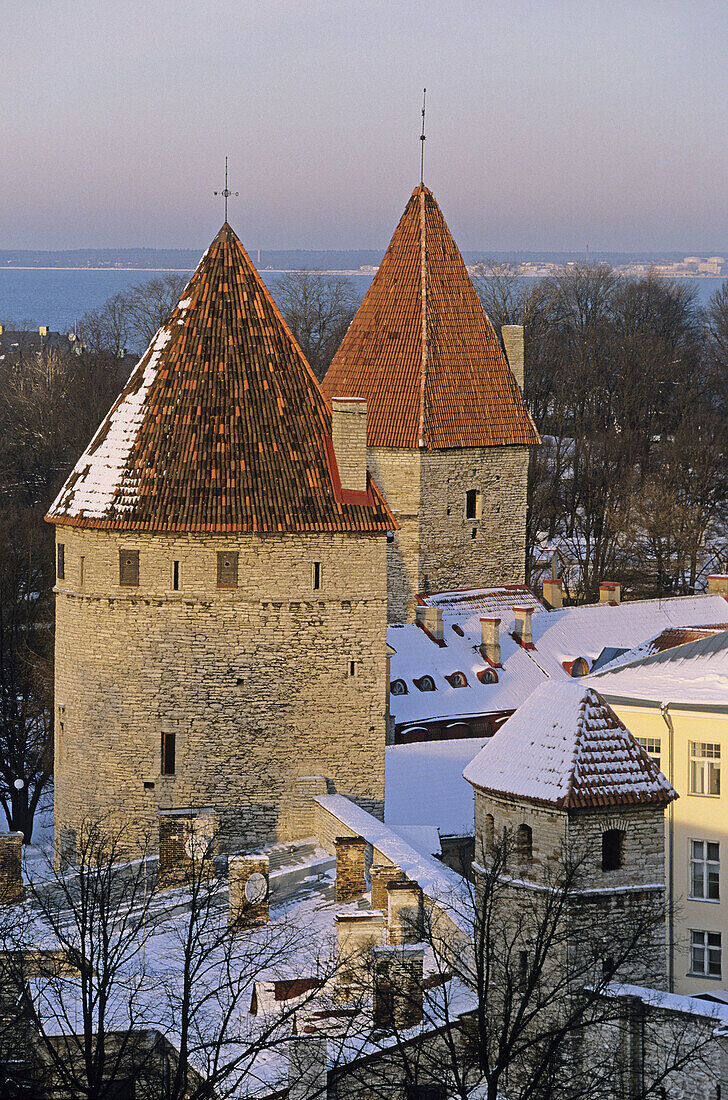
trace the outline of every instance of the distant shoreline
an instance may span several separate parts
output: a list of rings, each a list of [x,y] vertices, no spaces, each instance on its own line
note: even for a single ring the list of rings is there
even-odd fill
[[[0,267],[0,271],[62,271],[119,273],[128,272],[137,272],[150,274],[159,273],[169,273],[192,274],[194,268],[103,267],[71,266],[45,266],[33,265],[27,266],[8,264]],[[677,272],[657,272],[657,276],[668,279],[711,280],[721,280],[723,276],[705,273]],[[364,276],[373,276],[375,272],[356,269],[317,269],[317,273],[325,275]],[[509,273],[510,277],[534,279],[546,278],[553,274],[553,271],[532,273],[514,271]],[[258,268],[261,275],[267,275],[295,273],[306,269],[296,268],[275,269],[271,268]],[[617,276],[637,277],[647,273],[636,273],[628,271],[622,271],[612,265],[609,265]]]

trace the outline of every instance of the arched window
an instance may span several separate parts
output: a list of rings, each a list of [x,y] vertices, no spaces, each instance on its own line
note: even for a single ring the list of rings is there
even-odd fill
[[[413,681],[420,691],[425,692],[432,692],[436,691],[436,687],[433,677],[426,675]]]
[[[390,685],[390,691],[393,696],[399,696],[408,694],[407,686],[403,679],[394,679]]]
[[[517,858],[521,862],[531,861],[532,857],[532,830],[527,824],[522,824],[517,827],[515,841]]]
[[[494,818],[492,814],[485,814],[485,835],[484,839],[486,852],[490,853],[493,852],[495,843]]]
[[[453,688],[458,688],[467,687],[468,685],[467,679],[465,675],[462,671],[457,671],[452,674],[445,677]]]
[[[478,672],[477,675],[481,683],[486,684],[494,684],[498,683],[498,677],[496,671],[490,668],[487,668]]]
[[[602,833],[602,871],[613,871],[621,868],[623,864],[623,832],[618,829],[610,829]]]

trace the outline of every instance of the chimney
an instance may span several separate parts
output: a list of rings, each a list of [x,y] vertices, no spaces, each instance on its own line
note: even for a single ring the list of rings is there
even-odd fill
[[[327,1040],[324,1036],[303,1034],[288,1039],[289,1062],[287,1100],[309,1100],[313,1097],[323,1100],[328,1094],[328,1047]]]
[[[551,609],[559,609],[563,607],[563,599],[562,582],[561,578],[550,578],[543,581],[543,599],[548,604]]]
[[[424,627],[435,640],[439,642],[443,640],[444,631],[443,622],[442,609],[435,607],[417,605],[415,610],[416,614],[416,623]]]
[[[387,886],[388,896],[388,943],[396,945],[417,943],[421,941],[423,925],[423,903],[422,892],[417,882],[406,880],[402,881],[390,881]]]
[[[332,401],[332,439],[342,490],[366,492],[367,486],[366,416],[367,405],[364,399],[334,397]]]
[[[393,865],[378,864],[370,867],[369,872],[371,883],[371,907],[386,914],[388,910],[388,882],[401,881],[406,877],[401,869]]]
[[[423,1019],[423,992],[424,944],[397,946],[390,945],[373,948],[374,979],[373,998],[373,1021],[375,1028],[386,1030],[401,1030],[416,1026]]]
[[[613,606],[619,605],[621,601],[621,582],[600,582],[599,589],[599,602],[602,604],[609,604]]]
[[[211,808],[164,810],[158,812],[159,834],[158,888],[162,889],[182,885],[190,881],[193,877],[211,879],[215,877],[214,857],[217,853],[219,825],[217,814]]]
[[[373,947],[382,945],[384,934],[385,920],[382,912],[363,911],[352,914],[337,914],[334,919],[337,944],[336,998],[339,1001],[351,1001],[368,983],[371,951]]]
[[[335,846],[336,862],[335,901],[341,904],[360,899],[366,893],[366,877],[365,866],[366,840],[358,835],[350,837],[336,837],[334,842]]]
[[[517,606],[513,608],[515,616],[514,631],[514,635],[516,639],[522,646],[527,647],[533,646],[532,628],[532,621],[533,607]]]
[[[15,832],[6,834],[0,834],[0,905],[13,904],[23,900],[22,867],[23,832]]]
[[[228,925],[230,929],[240,930],[267,924],[269,919],[269,857],[262,855],[232,855],[228,859],[229,882],[229,904]]]
[[[718,594],[728,598],[728,574],[714,574],[707,577],[708,585],[708,594]]]
[[[501,666],[501,650],[499,638],[500,618],[494,617],[481,617],[480,621],[481,625],[481,640],[480,651],[483,658],[488,660],[491,664]]]
[[[524,387],[524,329],[522,325],[505,325],[500,329],[509,366],[522,392]]]

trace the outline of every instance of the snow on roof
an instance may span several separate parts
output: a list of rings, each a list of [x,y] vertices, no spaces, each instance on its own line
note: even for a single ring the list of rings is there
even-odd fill
[[[646,656],[631,663],[601,671],[588,680],[606,697],[633,697],[659,702],[711,704],[728,707],[728,630]]]
[[[472,789],[463,778],[463,769],[486,743],[486,738],[470,738],[388,746],[385,751],[385,823],[401,833],[406,827],[432,825],[443,835],[465,835],[473,832],[474,798]]]
[[[515,715],[508,719],[464,771],[464,777],[477,788],[535,800],[568,809],[626,804],[665,803],[677,797],[673,788],[612,710],[593,689],[577,681],[562,682],[550,681],[536,689]]]
[[[404,679],[408,693],[390,697],[390,709],[397,726],[515,711],[539,685],[548,679],[571,679],[565,665],[583,656],[591,667],[605,649],[629,650],[666,636],[666,632],[728,624],[728,604],[722,596],[715,594],[626,602],[616,606],[597,604],[546,611],[524,585],[505,588],[442,593],[427,598],[427,603],[442,608],[445,646],[440,646],[416,625],[389,626],[388,642],[394,651],[390,662],[391,680]],[[480,617],[500,617],[501,668],[497,669],[498,684],[481,683],[476,674],[489,667],[480,654],[481,631]],[[514,606],[533,605],[532,628],[534,649],[525,650],[511,637],[515,621]],[[426,675],[433,676],[436,691],[420,692],[414,681]],[[454,688],[446,678],[457,670],[465,673],[468,687]]]

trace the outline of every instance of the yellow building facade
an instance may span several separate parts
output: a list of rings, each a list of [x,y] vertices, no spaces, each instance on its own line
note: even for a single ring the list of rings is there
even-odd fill
[[[728,632],[722,632],[590,678],[590,682],[613,708],[630,731],[657,762],[680,796],[666,811],[667,961],[669,988],[678,993],[695,994],[728,985]]]

